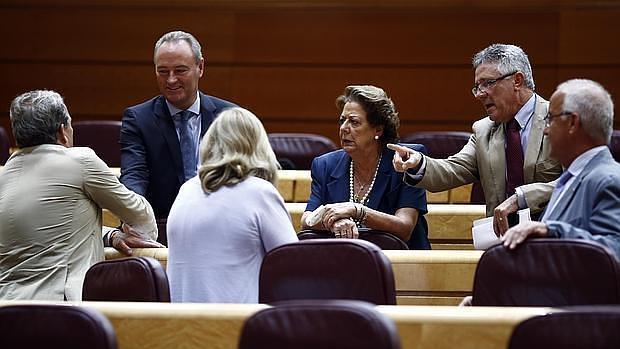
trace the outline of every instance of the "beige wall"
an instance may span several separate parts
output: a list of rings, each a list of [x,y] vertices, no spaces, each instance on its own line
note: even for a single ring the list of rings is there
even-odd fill
[[[192,32],[203,43],[207,61],[207,72],[200,85],[205,92],[230,100],[250,109],[260,116],[269,132],[313,132],[337,139],[335,98],[347,84],[368,83],[384,87],[393,98],[402,119],[401,135],[418,130],[469,130],[470,123],[482,115],[482,109],[469,93],[473,78],[470,62],[472,54],[493,42],[515,43],[523,47],[530,56],[539,93],[548,98],[556,84],[571,77],[586,77],[600,81],[615,96],[620,95],[620,45],[616,44],[620,33],[620,1],[559,0],[535,1],[487,0],[382,1],[360,0],[322,1],[266,0],[260,1],[188,0],[183,1],[133,0],[55,1],[53,6],[43,0],[4,0],[0,6],[0,31],[3,41],[0,57],[0,104],[4,111],[0,125],[8,126],[8,106],[14,96],[28,89],[54,88],[63,94],[75,119],[120,119],[124,108],[157,94],[152,63],[152,45],[163,32],[179,28]]]

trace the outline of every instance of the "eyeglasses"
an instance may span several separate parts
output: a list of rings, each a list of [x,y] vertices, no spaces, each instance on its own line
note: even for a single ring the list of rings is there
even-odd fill
[[[557,114],[551,114],[549,111],[543,119],[545,122],[545,127],[549,127],[553,119],[561,116],[574,114],[573,112],[567,111],[563,111]]]
[[[500,81],[517,73],[519,71],[515,71],[501,76],[497,78],[493,79],[486,80],[478,84],[474,85],[471,91],[475,98],[479,93],[485,93],[491,88],[499,81]]]

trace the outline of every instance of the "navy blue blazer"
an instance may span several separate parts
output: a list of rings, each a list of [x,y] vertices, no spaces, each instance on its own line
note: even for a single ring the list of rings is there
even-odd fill
[[[428,227],[424,216],[427,212],[426,193],[424,189],[416,188],[406,185],[403,181],[403,173],[396,172],[393,167],[392,162],[394,151],[384,148],[377,176],[366,206],[378,211],[393,215],[398,208],[409,207],[419,210],[418,220],[413,230],[408,244],[411,249],[430,249],[430,244],[428,240]],[[310,198],[305,211],[312,211],[321,205],[349,201],[350,190],[349,185],[349,169],[351,158],[344,150],[340,149],[315,158],[312,163],[311,171],[312,181]],[[406,145],[422,153],[426,153],[424,146],[418,144]]]
[[[129,189],[144,196],[152,205],[156,218],[167,218],[170,209],[184,180],[183,166],[179,142],[174,123],[164,97],[160,95],[140,104],[128,108],[124,111],[120,135],[121,153],[121,174],[120,181]],[[201,138],[221,110],[236,106],[224,100],[204,94],[200,91]]]

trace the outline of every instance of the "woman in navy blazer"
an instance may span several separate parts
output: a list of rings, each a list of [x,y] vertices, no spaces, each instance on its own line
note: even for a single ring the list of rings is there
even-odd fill
[[[399,119],[393,103],[383,90],[374,86],[348,86],[335,103],[341,111],[339,119],[340,127],[339,132],[342,149],[321,156],[314,159],[311,170],[312,180],[311,195],[302,218],[302,229],[326,229],[332,231],[336,237],[351,238],[358,238],[358,227],[365,227],[391,233],[407,242],[411,249],[430,249],[427,233],[428,228],[424,216],[427,212],[425,190],[411,187],[403,183],[402,174],[394,171],[391,161],[394,152],[386,148],[386,144],[398,140]],[[414,149],[425,152],[423,145],[410,145]]]

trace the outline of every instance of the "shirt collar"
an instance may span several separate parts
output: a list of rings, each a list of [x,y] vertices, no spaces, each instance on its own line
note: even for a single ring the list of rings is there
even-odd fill
[[[525,103],[515,116],[515,118],[519,124],[520,128],[524,130],[528,123],[534,112],[535,107],[536,95],[537,94],[533,93],[529,100]]]
[[[606,144],[601,146],[598,146],[588,150],[577,157],[569,166],[567,170],[573,177],[577,177],[583,170],[588,163],[599,153],[607,148]]]
[[[201,114],[200,113],[200,98],[198,90],[196,93],[196,98],[193,104],[188,108],[186,109],[197,115]],[[173,116],[184,110],[182,110],[176,107],[170,103],[166,99],[166,103],[169,109],[171,117],[172,116]]]

